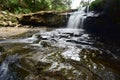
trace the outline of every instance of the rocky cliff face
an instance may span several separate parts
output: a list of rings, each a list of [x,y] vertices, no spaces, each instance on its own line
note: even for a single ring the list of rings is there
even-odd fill
[[[119,30],[120,30],[119,24],[116,23],[118,22],[115,22],[112,18],[107,15],[108,14],[102,13],[104,14],[100,14],[99,16],[90,16],[85,19],[84,24],[84,28],[89,32],[100,34],[105,35],[111,35],[115,34],[115,35],[119,34]]]
[[[43,26],[61,26],[65,24],[66,22],[66,16],[61,14],[61,13],[53,11],[42,11],[38,12],[29,14],[25,14],[18,18],[19,23],[23,24],[24,25],[28,25]]]

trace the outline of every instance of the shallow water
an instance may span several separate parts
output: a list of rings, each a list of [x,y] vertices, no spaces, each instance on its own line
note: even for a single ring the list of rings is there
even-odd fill
[[[14,39],[9,39],[1,40],[0,42],[0,46],[1,46],[6,49],[4,50],[6,51],[1,51],[0,56],[0,80],[51,80],[100,80],[120,80],[120,58],[119,54],[120,50],[119,46],[108,44],[105,43],[98,40],[94,37],[92,35],[88,34],[82,29],[53,29],[55,30],[47,31],[43,31],[41,30],[40,32],[36,33],[31,37],[22,38]]]

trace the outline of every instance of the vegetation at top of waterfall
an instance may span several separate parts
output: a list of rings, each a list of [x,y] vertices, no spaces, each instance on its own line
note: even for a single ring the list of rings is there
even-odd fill
[[[0,10],[6,10],[10,12],[19,13],[26,13],[39,11],[44,10],[53,10],[62,11],[68,9],[70,9],[71,0],[0,0]]]
[[[90,5],[90,10],[97,11],[98,12],[103,11],[103,7],[104,3],[103,4],[104,0],[97,0],[93,1]]]

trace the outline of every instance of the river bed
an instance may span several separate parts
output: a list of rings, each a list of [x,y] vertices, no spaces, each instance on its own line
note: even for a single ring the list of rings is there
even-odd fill
[[[93,37],[93,36],[82,29],[69,29],[64,28],[60,29],[42,30],[39,30],[41,31],[35,33],[31,36],[21,37],[13,39],[12,38],[6,39],[1,39],[0,44],[0,72],[0,80],[120,80],[120,58],[119,51],[120,53],[120,48],[118,45],[114,45],[102,42],[95,38],[99,38],[97,37]]]

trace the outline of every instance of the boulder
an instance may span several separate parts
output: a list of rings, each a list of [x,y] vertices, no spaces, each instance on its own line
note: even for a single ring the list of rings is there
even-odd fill
[[[27,14],[25,14],[18,18],[19,23],[25,25],[32,25],[35,26],[33,25],[38,26],[61,26],[66,23],[66,16],[61,14],[61,13],[53,11],[41,11],[39,12]]]

